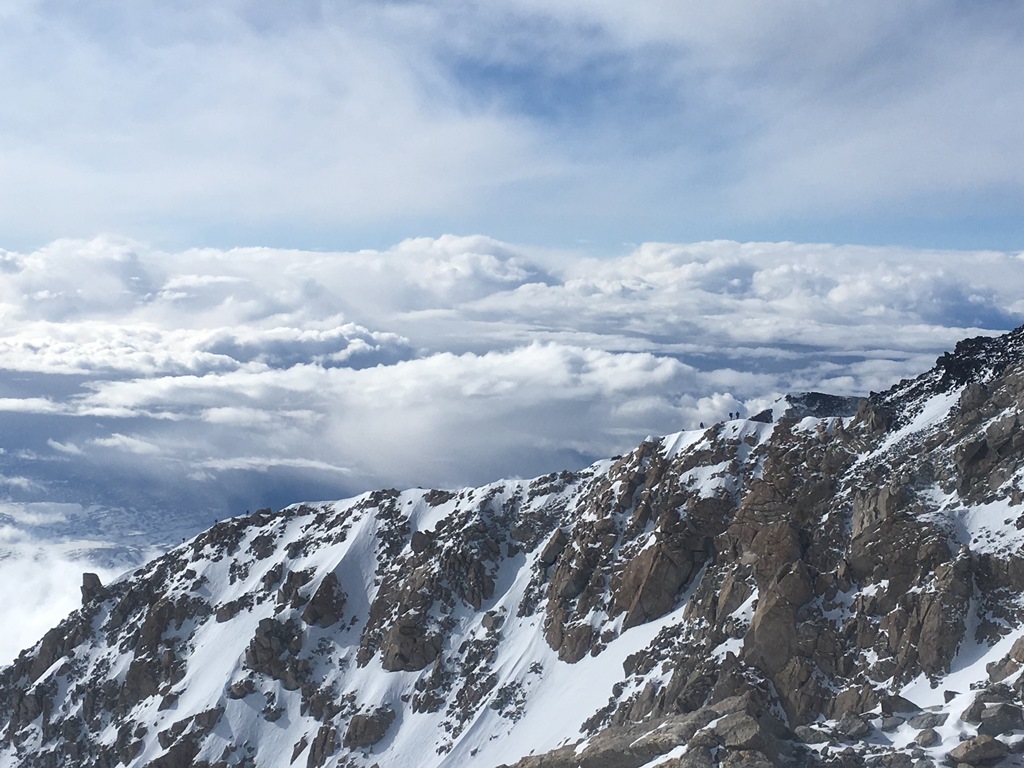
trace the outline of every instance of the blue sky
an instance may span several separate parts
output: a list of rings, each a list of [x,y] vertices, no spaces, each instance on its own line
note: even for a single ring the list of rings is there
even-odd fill
[[[20,0],[0,10],[0,96],[0,248],[31,250],[61,237],[126,236],[161,247],[260,245],[320,249],[385,248],[411,236],[482,233],[507,241],[617,254],[643,241],[781,240],[1016,250],[1024,240],[1024,100],[1018,74],[1024,70],[1024,7],[1011,2],[721,2],[584,3],[571,0],[507,2],[262,3],[239,0],[199,3],[63,3]]]

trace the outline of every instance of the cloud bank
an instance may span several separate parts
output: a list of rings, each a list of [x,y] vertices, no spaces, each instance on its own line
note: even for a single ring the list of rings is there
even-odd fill
[[[7,425],[3,473],[12,495],[43,494],[74,473],[106,478],[113,470],[163,486],[188,477],[211,485],[231,473],[311,474],[340,494],[385,484],[417,485],[477,483],[498,475],[537,473],[617,452],[649,433],[669,432],[756,408],[785,391],[821,386],[843,394],[862,394],[928,368],[936,355],[964,336],[1013,328],[1024,318],[1024,304],[1015,290],[1023,266],[1020,254],[760,243],[644,244],[614,259],[530,249],[479,236],[406,240],[389,249],[330,253],[260,249],[161,251],[123,240],[59,241],[31,254],[5,253],[0,299],[6,330],[0,345],[0,366],[5,372],[0,412]],[[212,492],[201,514],[228,511]],[[99,497],[50,499],[119,506]]]
[[[510,475],[533,476],[623,452],[649,434],[667,433],[762,409],[783,392],[812,388],[861,395],[925,370],[961,337],[996,333],[1024,323],[1021,254],[772,243],[644,244],[612,258],[518,246],[481,236],[409,239],[382,251],[316,252],[264,248],[167,252],[124,239],[60,240],[33,252],[2,252],[0,283],[0,530],[0,584],[20,585],[5,604],[20,615],[8,656],[77,603],[81,570],[101,570],[106,579],[156,548],[172,545],[226,516],[300,501],[339,498],[380,486],[467,486]]]

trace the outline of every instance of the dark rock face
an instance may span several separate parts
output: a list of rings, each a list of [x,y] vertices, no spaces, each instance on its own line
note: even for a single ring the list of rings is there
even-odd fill
[[[383,707],[376,709],[368,715],[361,714],[353,716],[344,737],[344,745],[348,748],[359,748],[370,747],[380,742],[395,719],[395,712],[389,708]]]
[[[346,597],[342,590],[335,574],[331,572],[326,576],[313,594],[302,615],[303,621],[308,624],[313,624],[326,628],[334,625],[342,618]]]
[[[838,396],[819,392],[805,392],[797,394],[790,394],[785,396],[785,416],[799,420],[806,417],[818,418],[851,417],[856,414],[859,406],[859,398]],[[771,408],[752,416],[751,420],[769,423],[773,422],[773,413]]]
[[[96,573],[83,573],[83,579],[81,587],[82,601],[84,605],[99,599],[105,598],[106,593],[100,580]]]
[[[0,765],[196,766],[360,766],[409,764],[412,747],[426,766],[494,768],[500,758],[521,768],[664,766],[924,766],[944,760],[982,766],[1003,759],[1024,729],[1024,492],[1024,333],[1017,331],[999,340],[966,341],[923,376],[857,402],[810,393],[790,400],[792,412],[773,423],[740,420],[641,444],[630,453],[586,469],[456,491],[377,491],[343,502],[259,512],[224,522],[110,587],[84,576],[83,606],[0,673]],[[974,679],[948,681],[966,643],[998,648]],[[550,687],[575,676],[601,682],[563,711]],[[537,745],[526,728],[537,705],[565,731]],[[243,744],[236,734],[287,728],[288,737]]]

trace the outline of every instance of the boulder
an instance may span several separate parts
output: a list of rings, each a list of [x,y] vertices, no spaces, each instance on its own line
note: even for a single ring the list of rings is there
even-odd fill
[[[442,640],[440,636],[427,630],[425,616],[415,611],[399,617],[384,638],[381,646],[382,656],[381,663],[384,669],[390,671],[417,671],[423,669],[435,661],[441,650]]]
[[[948,718],[948,713],[942,713],[926,712],[911,718],[909,721],[910,726],[919,730],[935,728],[944,724]]]
[[[800,741],[805,744],[822,744],[830,741],[830,736],[823,731],[808,725],[799,725],[794,730],[795,734]]]
[[[965,763],[970,766],[981,766],[994,764],[1007,755],[1009,750],[1006,744],[988,735],[979,735],[963,742],[949,753],[949,757],[956,762]]]
[[[993,736],[997,736],[1015,730],[1024,729],[1024,715],[1020,707],[1006,703],[987,704],[982,710],[978,727],[978,733]]]
[[[764,733],[760,724],[755,718],[744,712],[738,712],[724,716],[713,728],[718,735],[722,745],[730,749],[741,750],[760,750],[769,743],[770,737]]]
[[[914,740],[920,747],[929,747],[933,746],[939,742],[940,738],[937,732],[932,728],[926,728],[917,735]]]
[[[883,715],[881,722],[881,730],[886,733],[894,732],[903,724],[906,722],[905,718],[895,715]]]
[[[979,724],[984,710],[989,704],[1008,703],[1014,699],[1014,693],[1012,689],[1004,684],[994,684],[979,692],[972,703],[960,716],[963,721],[974,724]]]
[[[866,717],[852,713],[848,713],[841,718],[836,726],[837,733],[848,738],[854,739],[858,739],[871,733],[873,727]]]

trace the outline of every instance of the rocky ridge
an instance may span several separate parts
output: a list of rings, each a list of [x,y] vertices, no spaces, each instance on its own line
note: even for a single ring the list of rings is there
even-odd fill
[[[1024,506],[1024,328],[997,339],[966,340],[923,375],[853,404],[819,395],[792,398],[788,409],[646,441],[630,453],[581,470],[460,490],[382,490],[339,502],[300,505],[225,521],[108,587],[86,576],[82,607],[0,673],[0,766],[464,766],[534,768],[874,765],[902,766],[1024,764]]]

